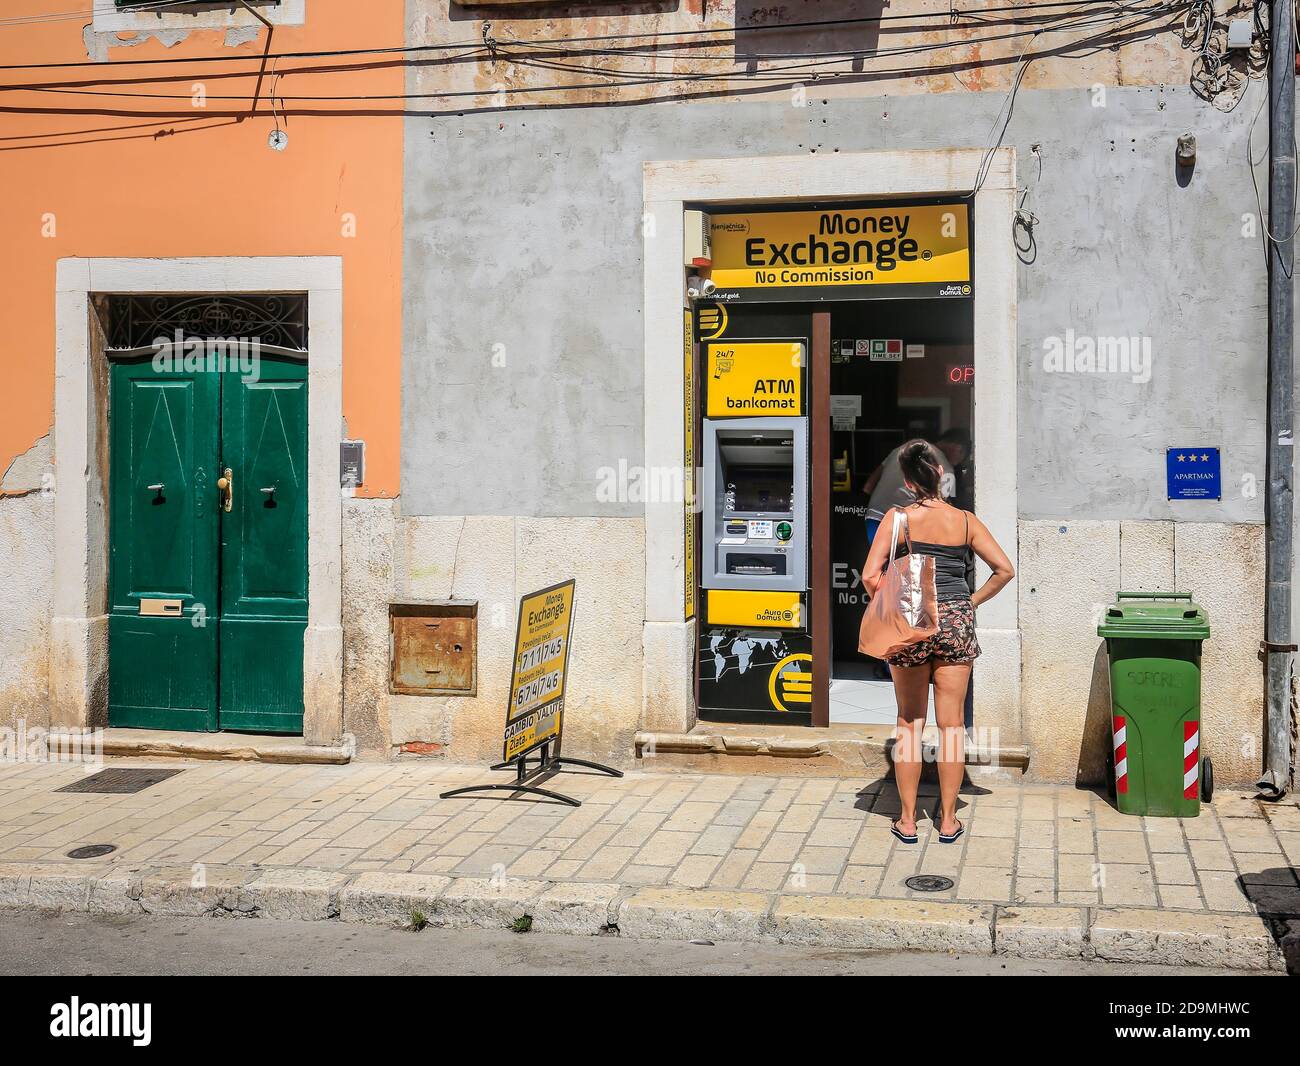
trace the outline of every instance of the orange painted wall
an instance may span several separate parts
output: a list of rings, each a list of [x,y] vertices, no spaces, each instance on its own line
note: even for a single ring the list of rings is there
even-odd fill
[[[125,60],[263,54],[267,32],[263,27],[254,42],[226,48],[223,30],[195,31],[169,49],[156,40],[109,49],[110,63],[73,69],[0,70],[0,83],[71,82],[87,78],[180,75],[179,80],[131,86],[91,86],[123,93],[181,94],[179,100],[0,90],[0,367],[0,472],[53,428],[55,262],[62,257],[141,257],[339,255],[344,258],[344,412],[349,436],[367,441],[367,479],[360,495],[395,496],[399,488],[402,206],[402,137],[401,100],[365,105],[319,102],[287,103],[288,108],[389,110],[390,114],[288,115],[289,146],[281,153],[266,147],[273,124],[269,111],[237,121],[249,104],[214,99],[218,94],[251,98],[258,63],[125,67]],[[306,0],[306,25],[274,29],[271,52],[398,47],[403,40],[403,4],[398,0],[359,4],[352,0]],[[82,28],[91,23],[90,0],[9,0],[0,14],[0,65],[87,61]],[[277,95],[401,95],[404,68],[391,56],[278,60]],[[16,114],[12,107],[148,110],[146,116]],[[19,26],[9,20],[85,8],[85,18]],[[284,73],[323,62],[365,64],[365,69],[333,73]],[[191,106],[194,83],[207,87],[207,107]],[[345,213],[355,215],[355,236],[344,236]]]

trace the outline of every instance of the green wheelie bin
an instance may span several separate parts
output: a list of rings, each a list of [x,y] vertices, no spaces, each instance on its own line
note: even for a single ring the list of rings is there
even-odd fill
[[[1200,661],[1202,644],[1209,636],[1208,615],[1185,593],[1119,592],[1096,630],[1106,641],[1110,667],[1115,798],[1119,812],[1135,815],[1197,817],[1202,799],[1209,803],[1214,785],[1211,761],[1201,757]]]

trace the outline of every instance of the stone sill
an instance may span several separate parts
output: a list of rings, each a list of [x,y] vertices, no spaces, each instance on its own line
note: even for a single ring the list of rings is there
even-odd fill
[[[302,737],[229,733],[209,733],[112,727],[103,730],[103,754],[107,757],[152,757],[250,761],[278,764],[346,764],[353,758],[353,745],[348,743],[332,746],[306,745]]]
[[[856,774],[885,767],[888,762],[887,750],[893,735],[893,727],[882,725],[833,725],[828,728],[802,728],[795,730],[779,726],[698,723],[689,733],[639,732],[635,735],[636,758],[641,759],[663,756],[696,756],[712,764],[726,757],[754,760],[757,756],[788,763],[813,762],[821,769],[834,773],[840,765]],[[1030,756],[1026,746],[1002,745],[991,748],[968,744],[966,764],[1026,771]]]
[[[828,728],[791,728],[778,725],[730,725],[702,721],[688,733],[637,732],[635,755],[644,768],[653,762],[656,770],[696,772],[703,774],[787,774],[797,776],[860,777],[865,774],[888,775],[893,725],[832,725]],[[1026,771],[1031,758],[1026,747],[1006,744],[991,749],[969,744],[966,753],[966,765],[1001,774]]]

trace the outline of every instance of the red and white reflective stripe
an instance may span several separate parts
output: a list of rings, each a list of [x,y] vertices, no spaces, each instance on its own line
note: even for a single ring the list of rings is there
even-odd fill
[[[1116,788],[1117,793],[1126,793],[1128,789],[1126,735],[1126,726],[1125,719],[1121,716],[1113,716],[1113,735]]]
[[[1199,723],[1189,721],[1184,723],[1184,799],[1197,799],[1199,771]]]

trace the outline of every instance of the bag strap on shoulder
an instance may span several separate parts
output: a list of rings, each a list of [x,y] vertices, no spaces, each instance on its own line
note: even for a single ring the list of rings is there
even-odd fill
[[[901,524],[908,550],[908,555],[912,554],[912,547],[909,524],[903,509],[895,509],[890,548],[889,565],[893,563],[897,552],[899,528]]]

